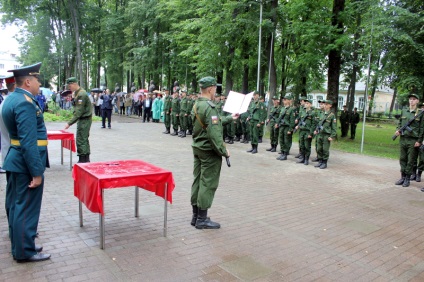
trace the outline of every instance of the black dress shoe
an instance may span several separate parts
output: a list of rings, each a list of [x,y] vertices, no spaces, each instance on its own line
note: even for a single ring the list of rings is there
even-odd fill
[[[31,262],[35,262],[42,261],[50,259],[51,255],[50,254],[38,253],[27,259],[18,259],[17,261],[18,263]]]
[[[42,251],[43,250],[43,246],[39,245],[35,245],[35,251],[38,253]]]

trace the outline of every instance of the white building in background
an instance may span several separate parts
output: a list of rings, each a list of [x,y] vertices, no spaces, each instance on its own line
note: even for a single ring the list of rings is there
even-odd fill
[[[0,75],[3,76],[8,76],[12,74],[12,73],[6,71],[18,68],[22,65],[17,61],[17,56],[18,55],[3,51],[1,52],[0,53]]]
[[[381,88],[377,88],[375,94],[374,101],[372,109],[372,113],[388,113],[390,108],[391,103],[394,92],[392,89],[383,87]],[[357,82],[355,92],[355,98],[354,107],[358,107],[358,111],[362,111],[364,106],[365,92],[365,84],[362,82]],[[313,101],[313,106],[318,108],[318,100],[325,100],[327,95],[326,90],[322,91],[318,90],[314,90],[306,96]],[[344,105],[348,103],[347,99],[347,95],[348,87],[340,84],[338,107],[339,110],[342,110]],[[398,109],[398,105],[396,100],[394,110]],[[369,100],[370,93],[369,91],[368,95],[367,108]]]

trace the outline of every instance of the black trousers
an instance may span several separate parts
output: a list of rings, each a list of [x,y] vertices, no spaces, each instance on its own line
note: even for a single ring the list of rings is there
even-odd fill
[[[107,117],[108,123],[108,127],[111,127],[111,121],[112,109],[103,109],[102,112],[102,127],[105,127],[105,122]]]
[[[149,123],[150,119],[151,113],[151,108],[144,108],[143,118],[143,122],[147,121],[146,120],[146,118]]]

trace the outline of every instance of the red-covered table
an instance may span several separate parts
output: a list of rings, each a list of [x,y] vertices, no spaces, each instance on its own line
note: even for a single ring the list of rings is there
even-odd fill
[[[104,232],[104,189],[135,186],[135,217],[138,217],[139,189],[140,188],[153,192],[158,196],[164,198],[164,228],[163,233],[166,238],[167,226],[167,202],[172,203],[172,193],[175,186],[173,176],[171,172],[139,160],[122,160],[118,161],[85,163],[78,163],[73,166],[74,194],[79,200],[79,206],[80,226],[83,227],[82,206],[82,201],[88,209],[94,213],[99,213],[100,223],[100,248],[104,249],[104,243],[105,239]]]
[[[64,130],[59,130],[55,131],[47,131],[47,136],[48,140],[61,140],[61,163],[63,166],[63,148],[70,150],[70,170],[72,170],[72,152],[76,152],[76,148],[74,134],[70,132],[68,132]]]

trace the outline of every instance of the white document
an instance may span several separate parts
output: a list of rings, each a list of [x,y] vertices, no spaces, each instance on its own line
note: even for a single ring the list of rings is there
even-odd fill
[[[230,91],[224,106],[223,111],[234,114],[235,113],[241,114],[247,111],[251,100],[253,96],[254,92],[245,95],[245,94],[240,93],[232,91]]]

